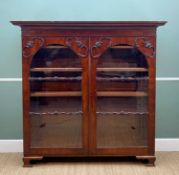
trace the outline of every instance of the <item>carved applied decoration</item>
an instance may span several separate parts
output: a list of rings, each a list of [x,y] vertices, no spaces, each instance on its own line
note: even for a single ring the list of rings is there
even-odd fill
[[[139,38],[135,38],[135,47],[142,51],[142,52],[146,57],[153,58],[155,55],[155,49],[151,42],[148,38],[144,37],[137,37]]]
[[[67,37],[65,40],[65,45],[69,47],[80,57],[87,57],[89,53],[88,43],[88,39],[86,37],[85,39],[76,37]],[[152,43],[148,38],[144,37],[138,37],[134,39],[132,43],[123,43],[121,44],[126,44],[133,45],[133,47],[139,49],[146,57],[153,58],[155,55],[155,48]],[[110,37],[104,37],[102,38],[98,38],[100,39],[93,43],[92,42],[92,46],[90,48],[90,53],[93,58],[97,58],[101,56],[105,51],[106,50],[113,45],[112,40]],[[30,57],[34,55],[40,48],[44,46],[44,38],[40,37],[33,37],[33,38],[26,42],[26,43],[23,49],[23,56],[26,57]]]
[[[90,53],[93,58],[97,58],[101,56],[104,51],[108,49],[111,45],[111,38],[107,37],[103,37],[105,38],[101,38],[92,45],[90,49]]]
[[[33,37],[31,40],[27,41],[24,47],[23,48],[22,53],[24,57],[30,57],[34,55],[40,47],[41,48],[44,44],[44,39],[41,37]]]
[[[81,39],[82,38],[73,37],[69,37],[71,38],[66,38],[66,40],[65,44],[71,48],[79,57],[87,57],[88,55],[88,49],[89,51],[87,44],[88,44],[87,40]]]
[[[134,47],[135,48],[139,49],[145,56],[151,58],[155,57],[155,48],[150,40],[146,37],[138,37],[133,39],[126,42],[121,40],[121,42],[119,39],[119,42],[114,44],[111,38],[109,37],[103,37],[105,38],[101,38],[93,44],[92,45],[90,49],[90,53],[93,58],[97,58],[101,56],[104,52],[106,50],[114,45],[118,45],[119,44],[124,45],[122,44],[126,45],[126,44]]]

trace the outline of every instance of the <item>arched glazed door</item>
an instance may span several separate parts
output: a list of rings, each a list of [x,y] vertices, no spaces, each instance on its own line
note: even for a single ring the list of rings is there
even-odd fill
[[[37,155],[43,153],[51,155],[54,154],[64,155],[71,154],[86,154],[88,149],[87,144],[88,140],[86,130],[88,124],[86,121],[88,118],[87,114],[88,112],[87,88],[88,60],[85,54],[86,50],[85,45],[89,42],[85,40],[85,44],[78,38],[45,38],[41,39],[37,38],[32,43],[32,47],[25,47],[23,54],[25,60],[29,59],[24,66],[28,64],[29,72],[27,75],[28,82],[27,87],[27,92],[29,92],[29,98],[27,101],[26,106],[30,112],[26,116],[25,120],[29,120],[25,124],[29,124],[25,130],[29,132],[28,142],[30,150],[26,150],[26,151]],[[43,41],[43,45],[39,43]],[[81,41],[81,46],[79,46]]]
[[[149,125],[149,121],[153,116],[149,114],[149,105],[150,101],[149,96],[150,91],[149,86],[150,73],[148,65],[152,63],[147,60],[152,59],[142,52],[146,50],[148,54],[152,51],[152,48],[147,48],[143,47],[143,41],[132,38],[127,40],[123,38],[111,39],[110,37],[102,38],[95,38],[95,37],[90,40],[91,46],[91,77],[97,77],[95,78],[91,78],[91,85],[90,93],[93,94],[91,100],[91,126],[93,126],[93,136],[90,141],[91,153],[96,154],[114,154],[125,155],[125,151],[133,155],[140,154],[141,152],[146,153],[149,151],[148,147],[150,142],[149,138],[151,133],[148,133]]]

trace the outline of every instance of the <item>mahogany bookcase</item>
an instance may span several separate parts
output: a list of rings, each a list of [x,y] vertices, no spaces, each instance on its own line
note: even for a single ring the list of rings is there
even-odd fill
[[[42,159],[43,157],[66,156],[81,156],[86,157],[93,156],[134,156],[138,159],[147,159],[149,165],[154,165],[155,159],[155,97],[156,53],[156,28],[167,23],[164,21],[145,21],[99,22],[101,21],[89,22],[51,21],[12,21],[13,24],[21,27],[22,33],[23,98],[23,112],[24,166],[31,166],[31,160]]]

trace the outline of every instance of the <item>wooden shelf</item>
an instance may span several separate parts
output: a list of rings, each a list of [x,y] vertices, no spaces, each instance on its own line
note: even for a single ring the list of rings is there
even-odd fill
[[[64,81],[69,80],[67,81],[79,80],[77,81],[82,80],[82,77],[81,76],[73,77],[61,77],[55,76],[53,77],[29,77],[29,80],[34,81]]]
[[[80,96],[82,95],[81,91],[60,91],[62,92],[57,91],[51,92],[47,91],[45,92],[39,91],[37,92],[33,92],[31,93],[31,97],[48,97],[65,96]],[[143,96],[147,96],[147,93],[146,92],[138,91],[132,92],[134,91],[98,91],[97,94],[97,96],[107,96],[111,97],[118,96],[120,97],[135,96],[133,97],[137,96],[141,97]]]
[[[48,46],[43,47],[45,48],[49,48],[56,49],[64,49],[69,48],[65,46],[55,45],[54,46],[52,45]]]
[[[81,72],[82,70],[82,68],[42,68],[38,67],[40,68],[33,68],[29,70],[32,72]]]
[[[115,49],[133,49],[135,47],[126,45],[120,45],[122,46],[118,45],[120,46],[113,46],[110,48]]]
[[[140,97],[147,96],[147,93],[146,92],[138,91],[133,91],[135,92],[131,91],[98,91],[97,94],[97,96],[113,97],[117,96],[118,97]]]
[[[29,70],[32,72],[81,72],[82,70],[82,68],[42,68],[38,67],[40,68],[33,68]],[[146,72],[149,70],[145,68],[141,68],[135,67],[133,68],[97,68],[97,71],[100,72]]]
[[[122,68],[124,67],[120,68],[116,67],[115,68],[111,67],[103,67],[105,68],[101,67],[103,68],[97,68],[97,71],[100,72],[147,72],[148,70],[148,69],[141,67],[130,67]]]
[[[148,114],[148,112],[142,111],[143,112],[139,111],[125,111],[121,110],[123,111],[115,111],[111,112],[109,111],[105,112],[107,111],[100,112],[96,112],[97,115],[106,116],[111,116],[109,115],[115,116],[119,116],[120,117],[124,115],[136,115],[137,117]]]
[[[116,77],[118,76],[110,77],[98,77],[100,76],[96,77],[96,80],[99,81],[137,81],[144,80],[148,80],[148,77]]]
[[[40,91],[36,91],[38,92],[33,92],[29,95],[32,97],[57,97],[61,96],[66,97],[71,96],[69,97],[74,96],[81,96],[82,94],[82,92],[80,91],[55,91],[51,92],[47,91],[46,92]]]
[[[134,68],[97,68],[97,71],[100,72],[146,72],[149,70],[145,68],[132,67]]]
[[[80,115],[84,112],[80,111],[67,112],[65,111],[60,111],[54,110],[56,111],[51,111],[43,112],[45,111],[41,112],[29,112],[30,115],[45,116],[53,116],[68,115],[75,116],[76,115]]]
[[[148,70],[149,69],[138,67],[132,67],[128,68],[97,68],[97,71],[100,72],[147,72]]]

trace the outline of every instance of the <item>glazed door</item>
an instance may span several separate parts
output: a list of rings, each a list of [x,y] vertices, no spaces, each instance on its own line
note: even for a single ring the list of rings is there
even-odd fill
[[[91,87],[90,91],[91,95],[91,114],[90,118],[92,130],[89,131],[94,135],[90,137],[91,147],[91,153],[99,155],[138,155],[146,153],[147,155],[148,139],[148,130],[149,126],[148,123],[149,119],[148,98],[148,90],[149,70],[147,58],[134,44],[134,39],[119,38],[115,39],[105,37],[107,38],[92,38],[90,42],[91,44]]]
[[[71,155],[86,154],[88,141],[86,128],[88,128],[87,124],[88,114],[88,102],[87,98],[88,86],[87,76],[88,72],[88,61],[86,53],[86,46],[88,42],[85,37],[80,40],[79,38],[33,38],[34,49],[30,50],[27,46],[25,49],[23,55],[24,59],[30,59],[28,68],[29,72],[26,78],[28,78],[28,82],[27,92],[29,92],[28,100],[23,104],[28,108],[29,113],[25,115],[25,120],[29,120],[29,122],[25,122],[25,129],[29,135],[27,143],[29,148],[26,152],[30,151],[31,154],[56,155]],[[80,49],[78,46],[79,42],[84,42]],[[28,127],[28,123],[30,123]]]

